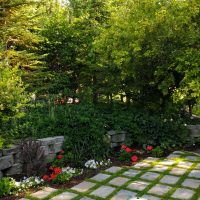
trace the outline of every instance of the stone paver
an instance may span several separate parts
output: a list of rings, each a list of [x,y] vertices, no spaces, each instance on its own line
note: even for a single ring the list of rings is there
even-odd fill
[[[142,171],[136,170],[131,169],[123,173],[124,176],[133,177],[134,177],[140,173]]]
[[[105,180],[109,178],[110,176],[111,175],[100,173],[91,178],[92,180],[99,181],[100,182]]]
[[[159,160],[159,158],[153,157],[149,157],[144,160],[143,161],[143,162],[147,162],[151,163]]]
[[[194,191],[187,189],[180,188],[178,189],[173,193],[172,197],[175,198],[183,200],[183,199],[186,200],[191,199],[194,194]]]
[[[128,187],[129,189],[142,191],[143,190],[151,183],[147,182],[146,182],[138,180],[139,181],[135,181],[129,184]]]
[[[109,184],[117,186],[121,186],[125,184],[126,182],[130,180],[130,179],[122,177],[117,177],[113,179],[109,182]]]
[[[150,171],[163,172],[167,170],[168,170],[169,167],[160,165],[156,165],[151,169],[150,170]]]
[[[182,156],[179,154],[171,154],[167,157],[168,159],[173,158],[180,158]]]
[[[142,196],[145,200],[162,200],[160,198],[150,195],[146,195]]]
[[[52,198],[51,200],[70,200],[78,196],[77,194],[69,192],[64,192]]]
[[[87,182],[89,181],[85,181],[81,183],[71,188],[71,189],[75,190],[79,192],[86,192],[87,191],[96,185],[95,183]]]
[[[79,200],[93,200],[93,199],[88,197],[84,197]]]
[[[143,179],[147,180],[152,181],[156,179],[160,176],[160,174],[152,172],[147,172],[140,177],[142,179]]]
[[[103,198],[105,198],[111,194],[116,188],[108,186],[101,186],[97,189],[95,190],[90,194],[92,195]]]
[[[199,169],[200,171],[200,163],[196,165],[195,168],[195,169]]]
[[[137,163],[135,166],[134,164],[134,168],[140,169],[141,168],[148,168],[152,166],[150,163],[140,162],[142,163]]]
[[[168,191],[169,193],[169,191],[172,187],[164,185],[158,184],[157,184],[151,188],[148,192],[149,193],[159,195],[163,195],[167,193]]]
[[[191,162],[182,161],[178,163],[177,166],[179,167],[186,168],[187,169],[191,167],[193,163]]]
[[[160,181],[161,183],[170,184],[176,184],[178,182],[179,178],[179,177],[169,175],[165,175]]]
[[[134,199],[132,198],[136,197],[137,193],[126,190],[120,190],[116,195],[111,198],[111,200],[123,200]]]
[[[168,173],[175,175],[180,175],[178,176],[185,174],[187,170],[188,169],[178,168],[174,168]]]
[[[43,189],[36,192],[30,195],[33,197],[41,199],[46,197],[52,193],[58,190],[53,188],[47,187],[43,188]]]
[[[120,167],[115,166],[111,167],[104,171],[111,173],[115,173],[121,170],[123,168]]]
[[[199,158],[200,157],[194,156],[186,156],[185,159],[191,161],[197,161]]]
[[[175,161],[173,160],[164,160],[159,163],[160,164],[170,166],[175,164]]]
[[[191,177],[200,178],[200,170],[192,170],[189,174],[188,176]]]
[[[182,186],[193,188],[195,188],[195,189],[199,187],[200,185],[200,180],[192,179],[185,179],[183,183],[182,182]]]

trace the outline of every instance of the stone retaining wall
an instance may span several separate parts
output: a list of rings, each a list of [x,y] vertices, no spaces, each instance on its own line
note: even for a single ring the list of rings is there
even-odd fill
[[[19,146],[17,145],[13,145],[11,148],[7,149],[0,150],[0,179],[4,176],[9,176],[19,174],[23,173],[22,172],[22,164],[20,158]],[[48,161],[52,160],[56,155],[56,153],[60,152],[62,148],[62,145],[64,140],[64,136],[58,136],[54,137],[51,137],[42,139],[38,139],[38,141],[40,141],[42,145],[42,147],[41,147],[44,151],[45,156]]]
[[[200,140],[200,125],[188,125],[187,127],[189,130],[192,138],[194,139],[197,138],[195,139],[199,138]]]

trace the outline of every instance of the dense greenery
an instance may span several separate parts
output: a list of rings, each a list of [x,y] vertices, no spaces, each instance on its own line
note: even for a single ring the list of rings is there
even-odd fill
[[[177,0],[168,1],[158,0],[75,0],[64,1],[56,0],[2,0],[0,6],[0,134],[8,138],[35,137],[44,137],[56,135],[66,135],[67,141],[65,146],[69,154],[67,158],[75,163],[98,156],[103,158],[108,152],[105,135],[106,131],[112,129],[127,131],[131,136],[130,143],[141,145],[146,143],[167,148],[184,144],[187,137],[179,115],[187,106],[191,115],[192,107],[200,102],[200,12],[200,0],[181,1]],[[68,97],[79,98],[80,104],[66,104]]]

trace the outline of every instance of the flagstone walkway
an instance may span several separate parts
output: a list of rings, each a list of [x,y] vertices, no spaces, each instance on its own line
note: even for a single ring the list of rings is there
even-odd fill
[[[72,200],[87,200],[100,199],[123,200],[164,200],[200,200],[200,155],[198,154],[186,153],[179,151],[174,152],[165,159],[161,159],[150,157],[142,161],[131,167],[120,167],[114,166],[96,175],[69,189],[63,190],[58,190],[46,187],[44,189],[32,194],[28,197],[22,200],[31,199]]]

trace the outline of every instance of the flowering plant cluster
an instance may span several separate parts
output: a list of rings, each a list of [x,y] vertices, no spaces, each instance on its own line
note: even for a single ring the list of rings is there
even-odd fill
[[[129,161],[131,160],[132,162],[136,162],[138,161],[138,157],[139,156],[135,155],[136,154],[138,150],[136,148],[132,149],[126,146],[127,145],[122,145],[121,148],[120,155],[119,159],[122,161]]]
[[[53,168],[51,165],[49,168],[49,175],[47,175],[47,174],[42,177],[44,181],[48,181],[48,182],[53,180],[56,179],[57,175],[60,175],[58,174],[62,173],[62,168],[58,167]]]
[[[70,104],[79,104],[80,102],[81,101],[77,98],[68,97],[67,99],[63,98],[59,99],[55,99],[54,102],[55,105],[59,105]]]
[[[52,163],[52,166],[55,167],[63,167],[65,164],[64,153],[66,152],[63,150],[61,150],[56,157]]]
[[[93,158],[92,160],[88,160],[85,164],[85,166],[86,168],[95,169],[99,168],[103,166],[108,166],[112,163],[110,159],[106,160],[99,161],[95,161]]]

